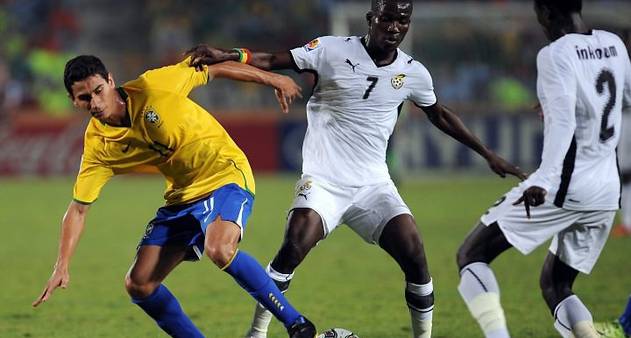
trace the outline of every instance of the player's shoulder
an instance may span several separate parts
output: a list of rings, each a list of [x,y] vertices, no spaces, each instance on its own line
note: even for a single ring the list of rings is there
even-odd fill
[[[429,71],[425,65],[421,62],[398,48],[398,53],[399,53],[398,57],[401,61],[399,62],[402,67],[408,72],[419,75],[425,77],[431,77]]]
[[[553,48],[550,43],[540,49],[537,54],[536,59],[538,64],[542,63],[543,61],[547,61],[551,56],[551,51]]]
[[[614,33],[608,31],[602,30],[593,30],[594,34],[598,35],[600,40],[603,41],[603,47],[608,50],[611,54],[616,55],[622,56],[628,58],[629,54],[628,55],[627,47],[624,42],[620,36]]]
[[[86,127],[84,135],[84,156],[95,157],[99,153],[98,150],[104,148],[105,144],[105,136],[106,138],[105,126],[101,122],[94,118],[91,118]]]
[[[354,42],[359,41],[359,37],[351,36],[322,36],[315,38],[302,47],[308,52],[317,49],[324,47],[325,48],[343,48],[344,46]]]
[[[615,33],[604,30],[600,30],[594,29],[593,31],[592,29],[592,34],[599,37],[600,40],[606,40],[612,42],[610,43],[615,43],[624,45],[624,43],[620,37],[616,34]]]
[[[98,136],[102,136],[104,132],[103,127],[104,129],[104,125],[95,118],[90,118],[86,127],[85,131],[85,135],[86,139],[92,139],[97,137]]]
[[[541,48],[537,54],[536,60],[538,68],[549,65],[554,63],[558,63],[571,62],[571,58],[574,53],[574,48],[575,42],[572,37],[566,35],[556,40]]]
[[[146,71],[138,76],[138,77],[132,80],[126,82],[121,86],[128,94],[131,93],[140,92],[146,90],[150,85],[149,77],[154,70],[152,69]]]

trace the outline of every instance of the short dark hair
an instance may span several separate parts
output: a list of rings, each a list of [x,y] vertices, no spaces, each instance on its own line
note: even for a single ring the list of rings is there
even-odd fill
[[[558,13],[562,15],[568,15],[574,13],[581,13],[582,9],[582,0],[535,0],[536,6],[540,7],[544,7],[549,9],[554,12]]]
[[[107,79],[109,73],[103,63],[98,57],[91,55],[80,55],[66,62],[64,73],[64,85],[70,95],[72,96],[72,85],[76,82],[81,81],[93,75],[99,75],[106,79]]]
[[[377,11],[381,10],[386,2],[392,2],[396,1],[403,2],[413,2],[413,0],[371,0],[371,10],[373,11]]]

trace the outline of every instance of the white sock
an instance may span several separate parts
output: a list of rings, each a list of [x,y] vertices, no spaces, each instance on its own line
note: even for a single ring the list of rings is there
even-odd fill
[[[255,309],[252,322],[250,328],[246,334],[244,338],[266,338],[269,325],[274,315],[264,307],[264,306],[257,302],[255,306]]]
[[[433,284],[431,278],[428,284],[422,284],[406,283],[406,300],[410,312],[413,335],[414,338],[430,338],[431,336],[433,309],[434,305],[432,303],[429,307],[419,308],[422,306],[414,305],[419,298],[429,296],[433,293]]]
[[[266,338],[268,329],[269,326],[274,315],[261,304],[257,302],[255,309],[252,322],[250,328],[244,337],[249,338]],[[293,277],[293,273],[289,274],[284,274],[274,270],[270,263],[265,270],[270,278],[278,282],[285,282],[290,281]]]
[[[510,338],[503,310],[501,306],[499,287],[493,272],[486,263],[476,262],[463,267],[460,272],[461,280],[458,289],[470,312],[476,320],[484,333],[486,338]]]
[[[594,328],[592,315],[582,302],[575,294],[566,298],[557,305],[554,312],[554,326],[563,338],[596,338],[600,337]]]
[[[622,223],[625,227],[625,228],[631,232],[631,182],[627,182],[629,183],[624,184],[622,189],[621,204],[621,219]]]

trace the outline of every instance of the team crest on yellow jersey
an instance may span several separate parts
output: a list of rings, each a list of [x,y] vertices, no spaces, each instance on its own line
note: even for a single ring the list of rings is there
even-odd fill
[[[162,124],[160,117],[154,109],[150,107],[147,107],[143,114],[144,116],[145,121],[158,127]]]
[[[320,40],[316,38],[305,45],[304,48],[307,52],[317,49],[320,45]]]
[[[404,85],[404,80],[406,76],[405,74],[401,74],[394,76],[391,80],[391,84],[393,87],[393,88],[398,90],[399,89]]]

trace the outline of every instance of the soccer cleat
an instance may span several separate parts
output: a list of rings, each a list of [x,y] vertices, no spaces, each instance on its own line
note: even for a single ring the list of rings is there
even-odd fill
[[[610,322],[597,322],[593,324],[597,332],[604,338],[627,338],[628,336],[624,333],[623,329],[617,320]]]
[[[290,338],[316,338],[317,332],[314,324],[306,318],[301,316],[298,320],[287,329]]]
[[[621,224],[617,224],[613,229],[611,233],[613,237],[619,237],[617,238],[624,237],[629,237],[631,236],[631,232],[630,228],[626,225]]]

